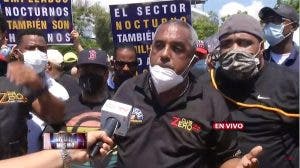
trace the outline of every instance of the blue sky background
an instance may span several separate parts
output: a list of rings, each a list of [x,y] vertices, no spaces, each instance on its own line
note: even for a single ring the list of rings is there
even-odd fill
[[[213,11],[218,13],[222,6],[230,2],[236,2],[241,4],[245,6],[248,6],[252,4],[253,0],[209,0],[205,3],[204,7],[204,11],[206,12]],[[274,0],[261,0],[264,6],[273,7],[276,3],[278,1]]]

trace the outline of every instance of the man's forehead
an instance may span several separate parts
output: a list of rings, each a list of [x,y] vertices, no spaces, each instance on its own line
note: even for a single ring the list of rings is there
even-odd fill
[[[220,42],[226,41],[226,40],[241,39],[253,39],[257,38],[253,35],[249,33],[243,32],[239,32],[235,33],[223,35],[223,37],[221,37]]]
[[[177,40],[179,41],[183,39],[187,40],[186,38],[190,37],[191,36],[189,30],[185,27],[181,25],[177,24],[165,24],[160,27],[159,28],[156,33],[154,38],[154,42],[155,40],[168,39],[172,39]]]
[[[45,40],[43,36],[35,35],[26,35],[22,36],[22,43],[26,45],[47,45]]]
[[[116,54],[116,58],[119,59],[134,59],[135,61],[136,55],[135,51],[128,49],[119,49],[121,50],[117,50]]]
[[[156,33],[156,35],[159,34],[172,34],[176,33],[175,34],[180,31],[184,34],[187,35],[189,35],[189,32],[187,28],[181,25],[177,24],[165,24],[161,26],[160,26]]]

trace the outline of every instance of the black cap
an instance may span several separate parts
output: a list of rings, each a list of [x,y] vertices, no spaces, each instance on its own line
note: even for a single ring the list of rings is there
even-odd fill
[[[96,49],[85,49],[79,53],[79,57],[78,59],[77,66],[83,65],[86,64],[94,64],[101,65],[105,67],[107,67],[107,53],[105,51]]]
[[[280,5],[276,5],[273,9],[269,7],[265,7],[260,10],[259,12],[259,16],[262,21],[263,21],[267,18],[271,16],[278,15],[282,17],[290,20],[298,24],[299,24],[299,16],[296,10],[291,6],[284,4],[278,4]]]
[[[261,26],[259,22],[254,18],[253,17],[246,14],[235,14],[230,17],[224,22],[219,31],[219,41],[222,36],[231,34],[236,33],[242,32],[249,33],[261,39],[263,39],[263,31]]]

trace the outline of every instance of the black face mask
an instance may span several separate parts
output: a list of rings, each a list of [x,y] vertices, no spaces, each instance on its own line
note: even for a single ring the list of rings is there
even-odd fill
[[[116,80],[118,83],[118,85],[120,85],[126,80],[133,77],[134,75],[135,77],[135,71],[134,73],[130,72],[115,72],[115,74],[114,78],[118,79]]]
[[[103,76],[94,74],[87,74],[85,75],[81,75],[79,78],[79,85],[86,94],[90,95],[94,95],[98,93],[103,88],[104,84],[104,80]]]

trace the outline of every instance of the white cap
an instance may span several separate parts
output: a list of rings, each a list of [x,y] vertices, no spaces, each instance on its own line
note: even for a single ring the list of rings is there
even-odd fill
[[[47,51],[48,61],[58,66],[60,66],[60,65],[63,61],[63,56],[58,50],[52,49],[48,49]]]

